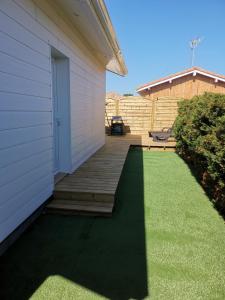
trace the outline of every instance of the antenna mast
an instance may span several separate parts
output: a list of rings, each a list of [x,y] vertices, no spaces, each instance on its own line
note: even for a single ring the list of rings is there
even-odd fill
[[[194,38],[196,39],[192,39],[189,44],[190,44],[191,52],[192,50],[191,63],[191,67],[195,66],[194,65],[195,55],[195,50],[202,40],[201,38]]]

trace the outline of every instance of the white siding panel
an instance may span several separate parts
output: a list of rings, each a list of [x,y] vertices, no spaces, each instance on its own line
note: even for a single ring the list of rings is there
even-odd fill
[[[35,156],[38,154],[47,150],[51,150],[52,152],[52,138],[48,137],[40,140],[32,141],[31,142],[16,146],[16,152],[14,147],[9,148],[2,150],[0,150],[0,168],[3,168],[8,166],[9,165],[13,165],[18,162],[30,157]]]
[[[42,98],[34,96],[23,95],[12,93],[10,93],[0,92],[0,97],[1,101],[0,105],[1,111],[26,111],[33,112],[51,112],[52,110],[52,103],[51,99]]]
[[[37,169],[38,169],[47,163],[51,163],[52,157],[52,153],[51,149],[46,151],[42,152],[27,158],[21,161],[18,161],[4,168],[1,168],[0,173],[0,190],[3,185],[5,185],[9,184],[17,179],[20,179],[24,181],[24,184],[26,184],[27,180],[22,179],[23,176],[33,172]],[[32,175],[30,180],[35,181],[32,177]],[[1,204],[3,200],[0,200],[0,206]],[[13,190],[10,191],[13,192]]]
[[[2,72],[18,76],[24,78],[43,83],[46,85],[50,85],[51,83],[51,73],[48,71],[43,70],[38,67],[36,67],[17,59],[16,58],[4,53],[1,53],[0,57],[0,61],[1,71]]]
[[[6,130],[16,128],[20,128],[24,127],[24,128],[33,126],[51,124],[52,118],[51,113],[49,112],[10,112],[0,111],[0,131],[2,130]]]
[[[12,38],[1,32],[0,33],[0,52],[2,52],[16,58],[35,66],[36,66],[45,70],[50,71],[50,60],[49,58],[42,55],[28,47],[20,43],[16,40]]]
[[[12,18],[9,17],[4,13],[0,10],[0,31],[3,32],[21,43],[45,56],[48,52],[48,45],[43,41],[39,38],[38,38],[23,26],[17,22]]]
[[[16,146],[17,146],[34,141],[40,140],[38,142],[43,143],[43,138],[50,137],[52,136],[52,127],[49,125],[43,125],[45,126],[40,126],[24,128],[19,128],[11,130],[0,131],[0,142],[1,140],[0,146],[0,150],[5,149],[11,147],[15,147],[15,152],[17,151]]]
[[[17,197],[16,196],[15,202],[20,204],[14,212],[16,213],[12,213],[8,217],[4,222],[0,220],[0,241],[4,240],[13,230],[23,222],[26,217],[31,215],[43,202],[43,199],[48,199],[52,193],[53,185],[51,178],[46,177],[39,181],[37,185],[32,185],[29,189],[25,191]],[[2,208],[1,212],[8,211]],[[26,198],[26,202],[24,201]]]
[[[50,164],[46,164],[46,165],[33,170],[33,172],[25,175],[26,176],[21,177],[5,186],[1,187],[0,188],[0,192],[3,197],[4,197],[5,201],[1,203],[0,204],[1,209],[0,212],[0,218],[1,222],[3,222],[13,213],[22,206],[25,200],[26,203],[26,200],[22,198],[20,203],[17,199],[21,196],[19,195],[22,194],[28,189],[32,186],[36,186],[37,182],[41,182],[43,179],[50,178],[48,174],[47,176],[45,175],[50,173],[52,169],[52,165]],[[3,214],[3,210],[7,210],[7,214]],[[15,191],[14,193],[12,192]]]
[[[11,0],[1,0],[1,5],[0,7],[1,11],[8,15],[11,18],[17,22],[32,33],[32,34],[45,42],[48,41],[53,42],[49,40],[54,38],[52,36],[48,30],[43,27],[38,21],[35,15],[36,6],[29,0],[25,2],[21,0],[17,1]],[[30,9],[34,10],[32,15],[28,10],[28,6],[33,7]]]
[[[52,114],[50,45],[69,58],[70,66],[70,97],[71,107],[70,111],[71,127],[71,141],[72,163],[70,171],[74,170],[97,150],[104,142],[104,108],[105,86],[105,69],[96,59],[94,54],[75,29],[70,27],[52,1],[10,0],[0,0],[0,7],[0,195],[0,242],[9,234],[51,195],[53,188],[53,170],[52,166],[53,158]]]
[[[49,85],[26,79],[20,77],[7,74],[0,71],[0,91],[11,92],[17,93],[25,95],[33,95],[38,97],[49,98],[50,100],[51,94],[51,89]]]

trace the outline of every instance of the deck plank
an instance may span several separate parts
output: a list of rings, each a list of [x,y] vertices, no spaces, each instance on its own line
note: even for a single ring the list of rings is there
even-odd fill
[[[158,143],[152,142],[147,136],[127,135],[125,136],[107,136],[105,145],[100,149],[77,169],[74,173],[67,175],[55,185],[54,198],[47,206],[47,212],[54,213],[72,213],[72,214],[77,212],[81,214],[94,213],[94,215],[103,215],[112,213],[114,206],[116,191],[130,145],[153,147],[163,147],[167,146],[172,147],[176,146],[174,142],[162,143]]]

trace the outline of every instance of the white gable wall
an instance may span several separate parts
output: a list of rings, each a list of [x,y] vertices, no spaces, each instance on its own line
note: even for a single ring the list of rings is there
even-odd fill
[[[104,144],[104,109],[105,87],[105,69],[92,55],[88,47],[70,26],[59,16],[57,11],[45,1],[39,0],[41,4],[45,3],[44,12],[40,9],[30,0],[0,0],[0,7],[0,196],[0,242],[4,239],[53,193],[53,153],[51,69],[50,44],[70,59],[71,142],[71,168],[67,171],[71,172],[76,168],[100,147]]]

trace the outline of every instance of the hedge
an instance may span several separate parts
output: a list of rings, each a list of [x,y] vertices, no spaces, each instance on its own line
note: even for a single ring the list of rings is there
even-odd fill
[[[177,143],[177,150],[179,154],[191,164],[201,182],[210,194],[216,206],[224,215],[225,211],[225,95],[213,93],[206,93],[202,95],[193,97],[191,100],[184,100],[179,102],[178,115],[175,121],[174,128],[174,132]]]

